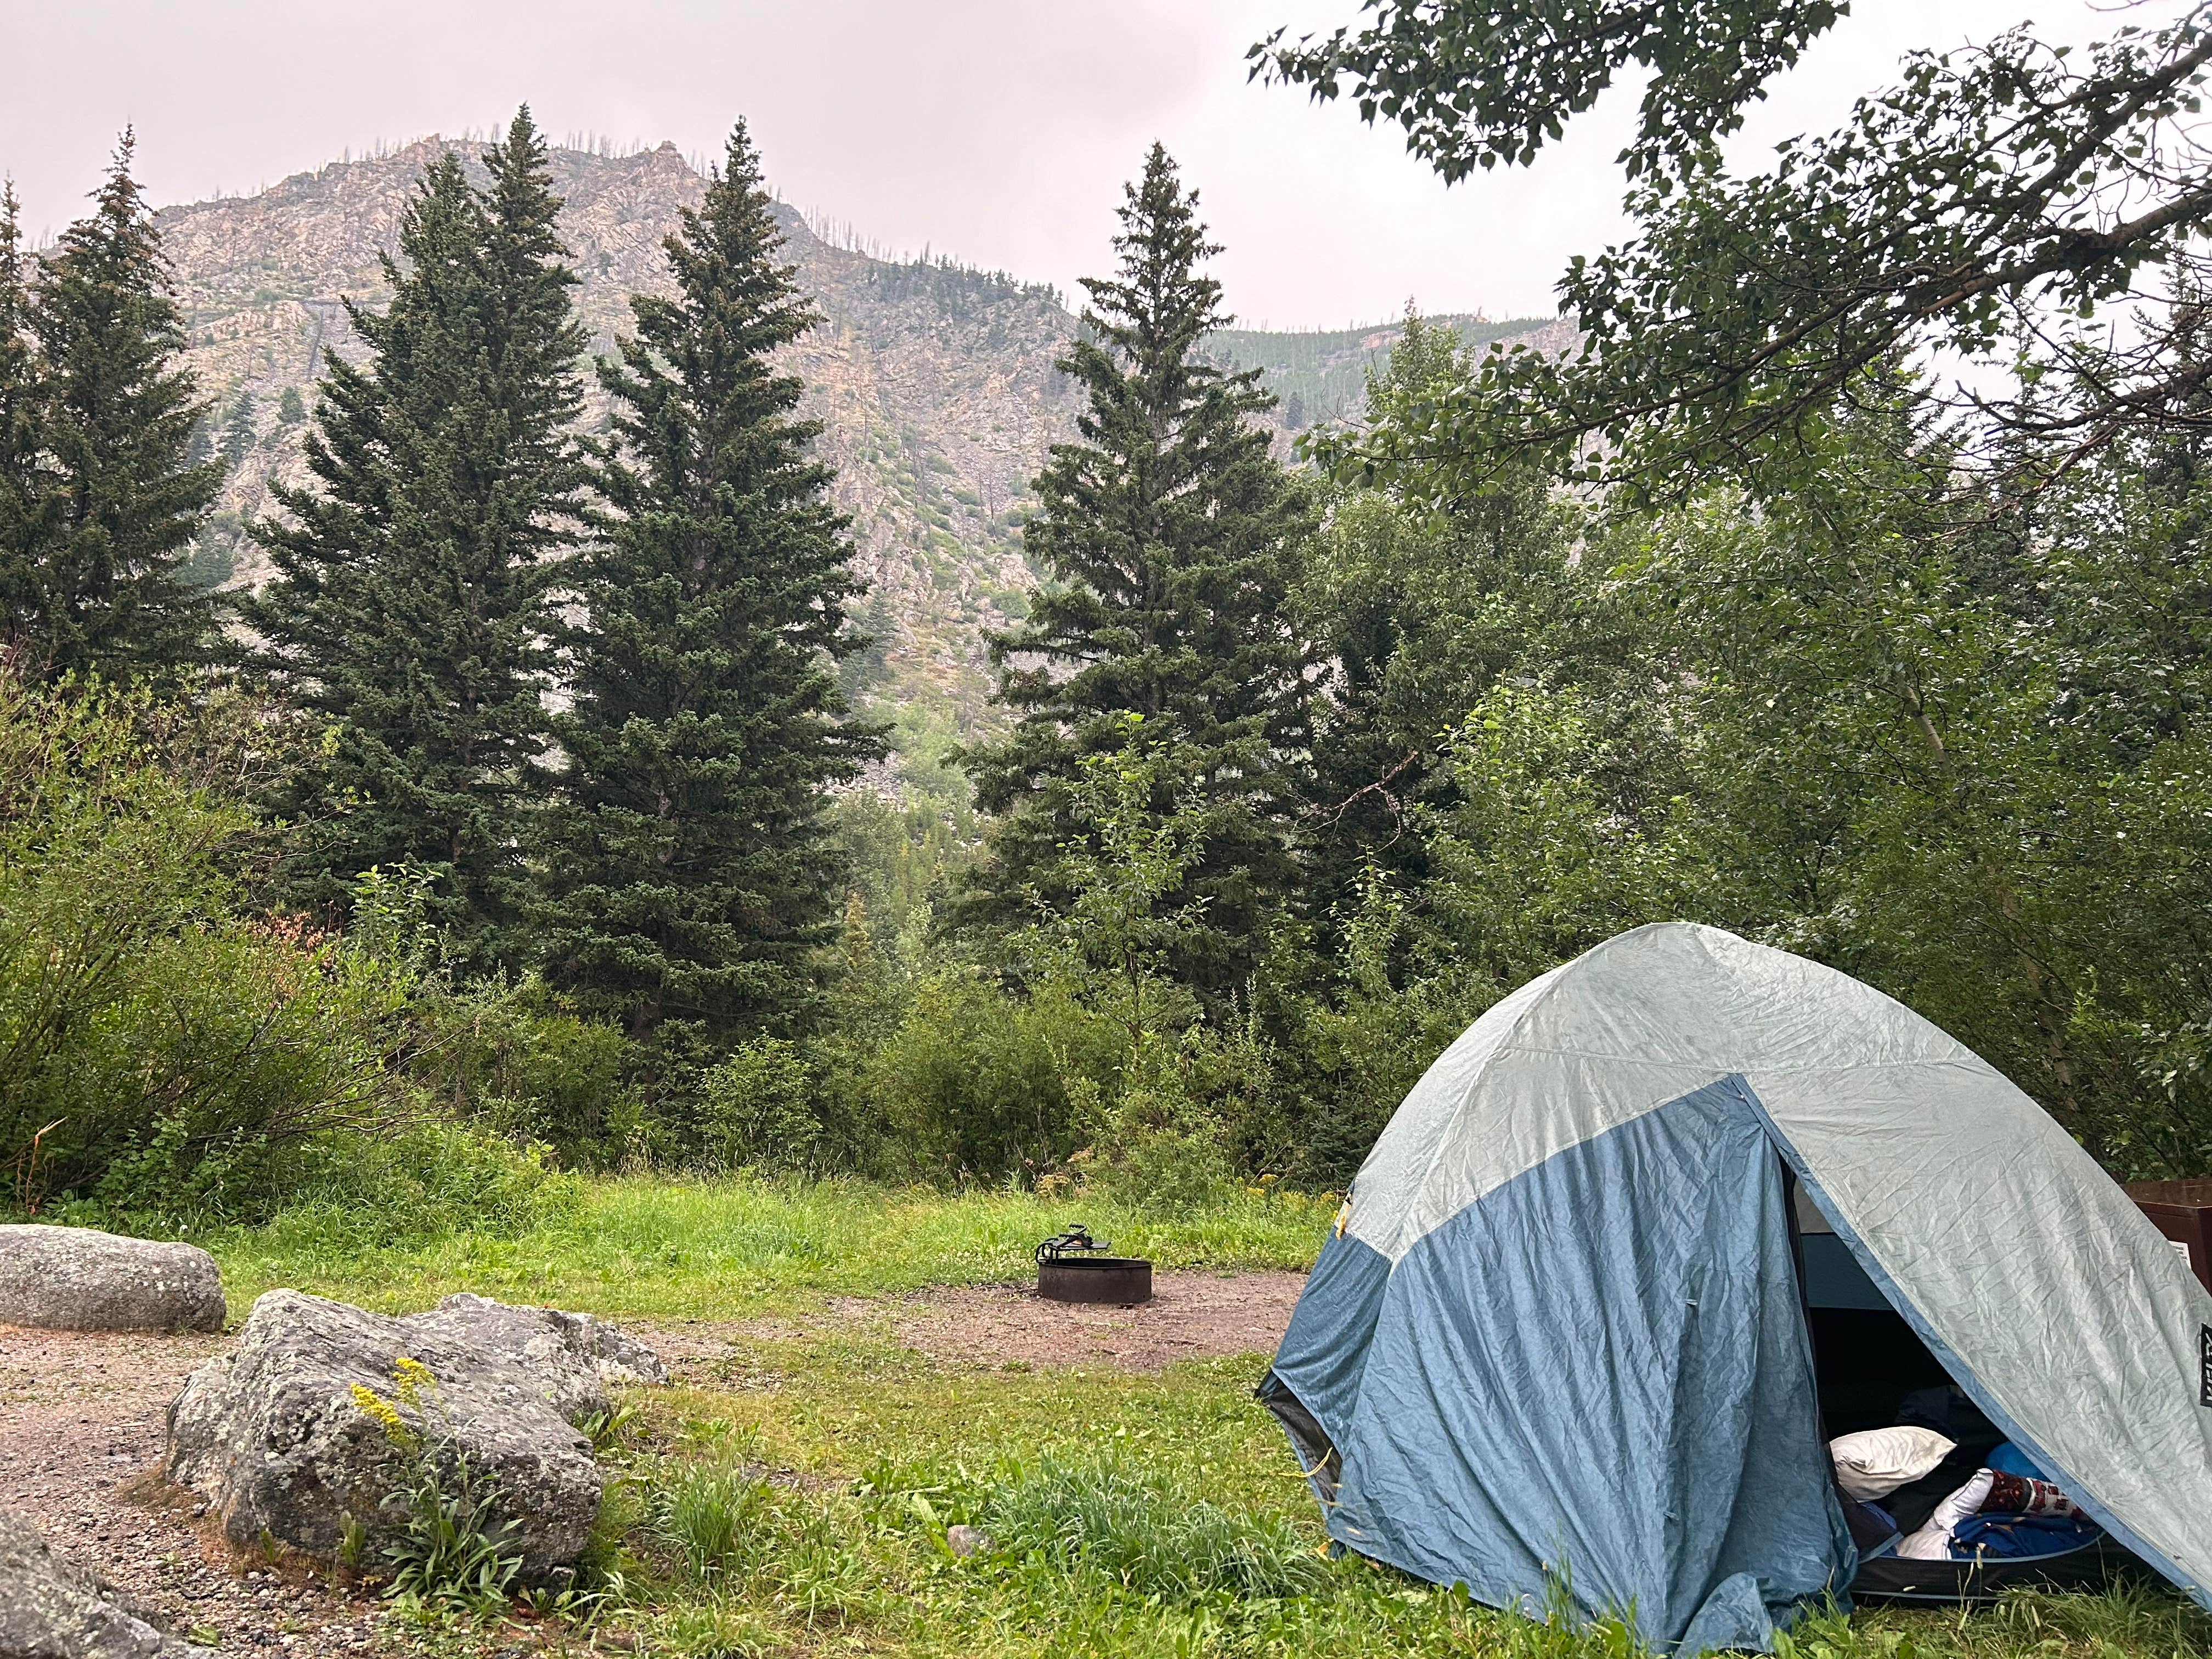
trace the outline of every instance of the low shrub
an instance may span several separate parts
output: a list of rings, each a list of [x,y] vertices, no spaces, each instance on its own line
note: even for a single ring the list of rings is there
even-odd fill
[[[387,1062],[397,1046],[404,985],[388,968],[293,919],[245,915],[240,887],[256,829],[251,813],[155,746],[144,704],[100,693],[34,690],[0,670],[0,1162],[12,1176],[13,1206],[33,1213],[49,1200],[90,1199],[112,1210],[250,1220],[274,1207],[292,1149],[325,1133],[381,1123],[393,1105]],[[189,750],[197,737],[170,733]]]
[[[1072,999],[1050,994],[1025,1000],[1011,997],[973,974],[947,973],[923,979],[903,1020],[877,1054],[872,1073],[892,1128],[921,1174],[941,1176],[975,1174],[994,1178],[1012,1171],[1037,1172],[1061,1163],[1088,1139],[1072,1081],[1088,1078],[1095,1086],[1109,1082],[1118,1068],[1118,1034]]]
[[[1239,1116],[1231,1128],[1237,1161],[1245,1167],[1272,1171],[1310,1189],[1340,1188],[1347,1184],[1394,1112],[1431,1064],[1500,994],[1493,983],[1445,967],[1401,990],[1388,984],[1353,988],[1335,1002],[1309,996],[1280,999],[1273,1012],[1282,1058],[1276,1070],[1276,1094],[1265,1110]]]
[[[1141,1212],[1168,1216],[1195,1212],[1217,1204],[1237,1182],[1236,1152],[1243,1127],[1273,1119],[1277,1058],[1251,1021],[1228,1026],[1194,1023],[1173,1036],[1147,1034],[1133,1047],[1111,1096],[1079,1083],[1091,1145],[1074,1160],[1089,1182],[1104,1195]]]
[[[404,1107],[386,1065],[398,1041],[396,1022],[404,995],[386,970],[330,939],[278,923],[238,923],[149,943],[137,984],[89,1029],[75,1034],[33,1092],[49,1101],[74,1158],[65,1174],[107,1208],[219,1222],[264,1218],[281,1199],[309,1143],[319,1137],[382,1134]]]
[[[766,1171],[803,1170],[812,1166],[823,1127],[813,1103],[817,1084],[811,1068],[791,1042],[777,1037],[760,1037],[740,1046],[726,1060],[702,1075],[696,1121],[698,1158],[706,1167],[724,1172],[751,1168]]]
[[[578,1211],[585,1188],[579,1176],[550,1169],[540,1147],[522,1147],[480,1128],[446,1121],[428,1112],[377,1136],[327,1136],[302,1147],[284,1185],[289,1197],[263,1234],[262,1247],[322,1259],[339,1258],[372,1248],[422,1243],[462,1232],[514,1237],[562,1220]]]
[[[406,1071],[448,1115],[482,1125],[521,1143],[544,1144],[564,1168],[605,1170],[619,1165],[640,1134],[642,1109],[630,1079],[631,1047],[616,1025],[577,1016],[539,981],[459,985],[431,975],[417,982],[410,1006],[410,1034]]]

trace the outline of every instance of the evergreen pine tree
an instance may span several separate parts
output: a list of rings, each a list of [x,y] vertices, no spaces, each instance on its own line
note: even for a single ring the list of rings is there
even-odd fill
[[[673,1022],[713,1048],[746,1031],[789,1020],[808,993],[806,960],[839,912],[844,873],[823,823],[825,786],[849,779],[881,746],[874,731],[848,721],[834,664],[861,643],[847,628],[850,548],[826,495],[832,472],[811,453],[821,423],[794,417],[804,385],[769,360],[819,321],[778,255],[783,241],[741,122],[702,204],[665,243],[675,296],[633,298],[636,332],[599,372],[616,410],[597,484],[613,513],[590,564],[587,617],[569,637],[574,707],[556,727],[566,757],[544,861],[548,976],[641,1035]]]
[[[186,451],[188,462],[194,466],[205,465],[215,458],[216,453],[212,435],[212,417],[210,412],[195,422]]]
[[[229,470],[235,473],[255,447],[258,440],[254,419],[254,400],[250,391],[241,390],[232,409],[225,431],[222,449],[223,460]]]
[[[580,368],[589,337],[574,315],[570,291],[580,280],[568,266],[556,223],[562,201],[553,191],[547,146],[525,105],[513,120],[504,143],[492,146],[482,158],[491,176],[482,198],[488,224],[485,270],[495,302],[485,318],[495,396],[506,427],[507,463],[529,486],[495,520],[496,529],[526,561],[544,560],[574,547],[577,538],[568,523],[587,474],[568,429],[582,407]]]
[[[571,314],[542,143],[525,109],[483,158],[491,180],[479,193],[451,154],[430,164],[399,228],[399,258],[385,262],[394,299],[381,315],[348,307],[368,356],[358,368],[332,357],[304,453],[318,487],[275,490],[287,517],[254,526],[278,574],[243,611],[265,643],[260,659],[301,708],[331,723],[329,752],[279,805],[308,822],[293,869],[295,892],[312,902],[337,903],[361,871],[412,862],[438,875],[433,912],[456,957],[476,967],[512,960],[526,816],[539,791],[532,767],[548,740],[540,690],[550,665],[549,592],[572,532],[582,470],[564,431],[580,400],[575,365],[585,341]]]
[[[21,620],[33,614],[40,592],[36,560],[52,532],[52,508],[59,505],[49,489],[43,465],[43,392],[28,332],[27,276],[21,245],[19,209],[11,180],[0,186],[0,646],[14,645]]]
[[[70,227],[23,297],[21,273],[0,284],[13,290],[36,353],[27,365],[29,392],[16,391],[18,423],[31,411],[44,464],[34,467],[33,499],[3,512],[13,520],[0,543],[0,590],[8,606],[0,625],[27,672],[47,677],[95,671],[112,678],[166,678],[204,655],[213,620],[210,599],[179,579],[192,541],[221,485],[222,469],[191,460],[192,433],[205,411],[190,373],[176,365],[185,339],[156,234],[130,167],[134,140],[126,131],[91,216]],[[20,327],[14,348],[16,376],[26,374]]]
[[[1226,325],[1218,283],[1197,270],[1214,252],[1171,160],[1157,143],[1120,213],[1118,278],[1087,280],[1084,331],[1057,366],[1088,394],[1075,442],[1058,445],[1035,485],[1042,507],[1023,532],[1031,561],[1051,574],[1024,624],[992,641],[1000,702],[1019,712],[1009,737],[965,757],[981,807],[998,817],[970,915],[1012,916],[1038,890],[1050,899],[1061,847],[1079,833],[1068,793],[1081,757],[1120,748],[1129,740],[1123,710],[1142,714],[1146,741],[1171,744],[1177,773],[1193,779],[1206,816],[1205,854],[1172,902],[1205,901],[1206,925],[1187,934],[1174,969],[1198,989],[1224,991],[1248,973],[1273,909],[1296,880],[1286,832],[1308,720],[1307,653],[1291,629],[1287,602],[1296,560],[1316,522],[1305,493],[1270,454],[1268,434],[1249,418],[1273,404],[1255,372],[1220,369],[1198,355],[1205,336]]]

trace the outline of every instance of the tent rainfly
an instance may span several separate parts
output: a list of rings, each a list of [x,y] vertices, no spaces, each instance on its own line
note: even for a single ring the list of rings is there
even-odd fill
[[[1829,1376],[1855,1357],[1816,1348],[1803,1247],[1825,1241],[1864,1292],[1843,1304],[1877,1310],[1939,1383],[1944,1376],[2119,1544],[2212,1607],[2212,1297],[2116,1184],[2035,1103],[1984,1060],[1893,1000],[1838,971],[1711,927],[1669,922],[1628,932],[1528,984],[1484,1014],[1431,1066],[1397,1111],[1354,1180],[1261,1390],[1309,1468],[1333,1540],[1491,1604],[1538,1611],[1563,1592],[1577,1617],[1628,1613],[1644,1639],[1670,1650],[1761,1648],[1810,1601],[1847,1598],[1861,1566],[1823,1446]]]

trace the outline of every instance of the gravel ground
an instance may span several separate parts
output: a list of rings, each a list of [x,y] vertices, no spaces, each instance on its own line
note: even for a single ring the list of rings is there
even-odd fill
[[[348,1597],[318,1573],[234,1556],[193,1514],[195,1501],[158,1480],[167,1408],[195,1365],[228,1347],[229,1339],[219,1336],[54,1332],[0,1326],[0,1503],[28,1514],[57,1552],[107,1578],[153,1620],[224,1656],[344,1655],[371,1650],[379,1605]]]

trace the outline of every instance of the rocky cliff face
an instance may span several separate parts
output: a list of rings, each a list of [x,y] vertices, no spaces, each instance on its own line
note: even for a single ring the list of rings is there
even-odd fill
[[[940,729],[969,730],[986,712],[985,634],[1020,614],[1030,580],[1018,533],[1029,486],[1050,444],[1071,432],[1076,398],[1053,368],[1076,322],[1051,289],[944,263],[891,263],[823,241],[793,210],[781,210],[790,258],[827,320],[790,356],[809,391],[869,590],[863,617],[882,642],[874,690]],[[205,574],[250,584],[267,574],[257,550],[239,533],[242,517],[267,509],[270,480],[305,478],[298,448],[325,355],[356,353],[340,298],[374,308],[389,295],[378,256],[392,246],[413,182],[446,141],[432,138],[374,159],[335,163],[291,177],[255,196],[165,209],[157,220],[177,276],[200,385],[216,402],[219,438],[246,398],[251,434],[200,556]],[[660,246],[681,207],[698,203],[704,181],[672,145],[622,157],[556,149],[550,164],[566,204],[561,225],[581,283],[576,302],[599,353],[628,325],[629,294],[665,290]],[[1285,427],[1337,414],[1396,331],[1386,328],[1323,337],[1240,332],[1218,342],[1224,355],[1262,369],[1286,394]],[[1485,338],[1514,335],[1525,325],[1480,325]],[[586,423],[605,414],[594,385]]]

